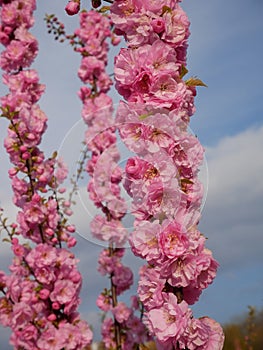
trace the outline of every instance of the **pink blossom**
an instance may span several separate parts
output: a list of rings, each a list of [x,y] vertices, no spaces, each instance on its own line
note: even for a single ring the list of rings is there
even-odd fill
[[[13,313],[13,306],[11,302],[5,297],[1,297],[0,300],[0,320],[1,324],[5,327],[10,327],[11,325]]]
[[[124,199],[122,198],[115,198],[117,197],[114,198],[109,200],[108,203],[108,208],[113,219],[114,220],[121,220],[125,215],[127,211],[127,205]],[[114,239],[118,246],[121,246],[126,242],[127,238],[127,231],[122,235],[115,235],[118,237],[114,238]],[[117,188],[119,192],[119,186],[118,188],[116,185]],[[118,197],[119,195],[119,193],[118,192]]]
[[[212,319],[208,317],[202,317],[200,320],[202,323],[208,326],[209,326],[210,330],[208,341],[206,345],[207,350],[221,350],[223,349],[224,341],[224,334],[221,326],[217,322]]]
[[[13,245],[12,243],[12,249],[15,255],[21,257],[25,254],[25,248],[17,242],[14,244],[12,241]]]
[[[178,82],[168,74],[163,74],[156,78],[153,82],[151,86],[150,92],[151,96],[147,97],[147,101],[151,101],[155,106],[159,106],[169,108],[179,108],[183,102],[186,89],[184,82]]]
[[[45,86],[43,84],[39,84],[39,80],[38,75],[36,71],[32,69],[25,70],[27,71],[22,71],[15,75],[9,75],[4,73],[3,78],[4,83],[8,86],[11,93],[16,95],[21,94],[22,97],[25,102],[28,98],[30,103],[34,103],[38,101],[45,90]]]
[[[161,35],[162,40],[163,40],[171,45],[176,48],[177,47],[182,45],[188,38],[190,33],[189,30],[189,21],[186,14],[185,13],[179,5],[177,5],[175,9],[172,11],[166,11],[163,16],[163,19],[165,23],[165,32]]]
[[[103,275],[109,274],[109,275],[113,273],[113,272],[119,264],[120,266],[119,258],[115,254],[112,256],[110,256],[110,253],[108,249],[105,249],[101,251],[98,261],[99,265],[98,271]]]
[[[154,77],[156,77],[162,74],[168,74],[175,77],[179,75],[178,71],[179,67],[177,61],[176,54],[171,47],[160,40],[156,40],[152,45],[148,45],[144,47],[145,53],[145,58],[144,56],[145,61],[144,65],[149,69]],[[140,53],[140,51],[137,52]]]
[[[109,311],[111,308],[111,299],[109,295],[108,297],[108,295],[104,293],[105,294],[99,294],[98,299],[97,297],[96,303],[99,308],[104,311]]]
[[[57,317],[54,313],[52,313],[48,315],[47,319],[48,321],[52,322],[56,321]]]
[[[174,112],[170,112],[166,110],[161,110],[160,108],[142,107],[141,104],[128,102],[128,104],[120,103],[117,112],[117,120],[119,124],[119,128],[122,139],[128,148],[135,153],[144,155],[147,151],[152,153],[157,152],[162,148],[168,148],[169,151],[175,143],[175,139],[179,140],[181,131],[179,125],[179,117]],[[163,118],[167,119],[165,125],[162,120]]]
[[[160,251],[158,241],[159,234],[160,228],[158,221],[151,222],[145,221],[141,221],[135,228],[131,235],[129,239],[132,249],[133,253],[136,255],[146,259],[149,262],[153,261],[157,261],[160,257]]]
[[[127,25],[125,28],[125,22],[128,22],[133,13],[138,13],[141,8],[142,4],[141,3],[135,0],[131,0],[127,1],[124,3],[122,1],[118,0],[116,1],[115,1],[111,7],[111,17],[118,31],[119,32],[123,26],[126,30],[127,29]],[[123,34],[125,33],[120,33]]]
[[[50,293],[50,292],[49,290],[44,288],[45,289],[42,289],[39,291],[39,295],[40,299],[45,300],[49,297]]]
[[[138,94],[142,96],[143,100],[147,101],[147,96],[155,89],[153,85],[154,83],[154,78],[157,79],[161,73],[167,77],[177,77],[178,66],[176,63],[176,57],[174,52],[170,47],[159,40],[157,40],[151,45],[145,45],[133,50],[127,49],[122,49],[120,53],[116,58],[115,67],[115,77],[117,82],[116,86],[120,94],[124,95],[125,98],[130,100],[133,98],[133,94]]]
[[[116,346],[116,344],[114,340],[115,339],[114,334],[114,324],[112,318],[107,317],[102,321],[101,333],[105,347],[109,349],[111,348],[115,348]]]
[[[140,278],[138,288],[138,294],[141,301],[147,310],[154,308],[159,307],[164,303],[164,297],[163,290],[165,286],[165,279],[161,278],[158,265],[156,268],[145,265],[140,268]]]
[[[101,240],[110,242],[114,242],[118,244],[118,246],[125,242],[127,238],[127,234],[128,234],[126,230],[123,226],[120,221],[114,220],[109,221],[104,217],[97,215],[92,221],[90,225],[92,233],[94,237]]]
[[[16,329],[15,330],[12,334],[10,338],[10,344],[11,344],[16,347],[21,347],[25,349],[33,349],[36,347],[36,343],[38,336],[38,332],[37,328],[33,325],[31,324],[27,324],[29,325],[26,325],[22,328],[20,327]]]
[[[2,24],[7,26],[14,27],[16,26],[17,15],[18,13],[17,9],[17,5],[15,2],[11,2],[5,6],[3,6],[1,12],[1,16]]]
[[[154,31],[155,32],[158,34],[162,33],[165,29],[165,21],[160,17],[161,18],[156,18],[151,21],[151,24]]]
[[[150,111],[145,108],[139,108],[143,106],[141,104],[131,103],[127,104],[121,101],[118,106],[116,120],[118,123],[118,127],[123,141],[130,150],[138,154],[145,153],[145,140],[149,132],[149,126],[142,121],[142,117],[150,115]]]
[[[14,28],[23,24],[23,26],[24,24],[27,28],[32,26],[34,22],[34,20],[32,17],[32,11],[34,11],[36,7],[36,5],[35,1],[25,1],[22,8],[19,6],[19,2],[15,1],[13,1],[13,2],[5,4],[2,9],[1,14],[1,19],[3,20],[3,24],[8,25]]]
[[[38,268],[47,267],[51,267],[56,263],[57,259],[57,252],[55,248],[47,244],[40,244],[30,251],[30,252],[26,257],[27,262],[31,268],[40,267]]]
[[[60,336],[59,330],[52,325],[51,323],[47,323],[47,327],[46,328],[37,341],[37,345],[40,349],[47,350],[61,350],[64,346],[65,345],[64,338]]]
[[[133,157],[135,158],[129,158],[126,164],[126,173],[129,179],[138,180],[136,179],[141,179],[145,177],[146,177],[147,172],[150,173],[151,171],[154,172],[154,169],[151,164],[146,161],[145,160],[138,157]]]
[[[6,50],[2,53],[1,58],[1,67],[3,70],[7,70],[9,72],[13,70],[18,70],[21,65],[26,54],[27,49],[26,45],[19,41],[12,41]]]
[[[44,209],[38,199],[34,200],[34,198],[32,198],[32,202],[24,206],[24,219],[29,228],[33,228],[37,225],[42,223],[44,221],[45,217],[44,213]]]
[[[182,194],[177,182],[177,170],[165,152],[160,150],[153,155],[149,154],[144,157],[144,161],[148,163],[148,168],[143,174],[143,179],[130,181],[125,183],[125,187],[128,188],[128,193],[133,196],[132,210],[135,216],[142,219],[147,219],[151,215],[156,217],[161,216],[174,217],[175,213],[180,207],[180,203]]]
[[[4,81],[10,92],[1,100],[5,116],[11,123],[5,143],[13,167],[9,174],[12,179],[12,184],[14,192],[14,203],[20,207],[17,217],[18,224],[13,225],[10,229],[10,235],[14,236],[12,240],[12,247],[15,255],[10,268],[11,275],[6,279],[1,276],[0,287],[6,296],[0,299],[1,323],[12,328],[11,342],[16,348],[35,349],[59,349],[69,346],[73,349],[85,347],[91,339],[91,333],[88,328],[78,317],[76,310],[79,303],[79,294],[81,282],[81,277],[76,268],[77,261],[72,254],[59,246],[64,239],[68,245],[73,246],[74,238],[68,235],[73,231],[67,224],[58,208],[58,204],[60,200],[54,192],[56,186],[54,172],[55,158],[46,159],[43,153],[38,147],[46,127],[47,117],[37,104],[44,90],[44,86],[39,83],[37,72],[31,69],[23,70],[33,62],[38,50],[38,44],[35,38],[28,30],[32,25],[34,21],[32,13],[36,6],[35,0],[27,0],[22,3],[16,0],[9,3],[1,4],[1,19],[5,20],[1,31],[1,41],[7,46],[1,55],[1,66],[7,73],[4,77]],[[65,314],[68,321],[72,324],[67,334],[58,331],[60,327],[65,324]],[[35,243],[31,248],[30,241],[21,246],[16,236],[20,234]],[[57,176],[59,180],[64,177],[64,173]],[[50,322],[57,322],[55,328]],[[74,341],[70,339],[74,333]]]
[[[7,72],[16,71],[21,67],[26,67],[30,66],[36,56],[38,49],[38,45],[36,40],[32,35],[28,33],[24,27],[16,29],[16,40],[12,40],[8,46],[5,51],[2,52],[1,57],[1,68]]]
[[[221,327],[218,323],[211,319],[207,317],[203,317],[199,319],[192,319],[190,324],[182,338],[180,342],[181,345],[188,348],[190,350],[200,349],[215,350],[222,350],[224,342],[224,336],[223,331]]]
[[[149,327],[150,331],[154,333],[159,341],[162,342],[170,341],[176,342],[180,337],[190,322],[191,312],[186,302],[183,301],[178,305],[176,296],[170,293],[164,303],[161,307],[152,309],[147,312],[147,323]]]
[[[56,280],[56,276],[53,269],[47,266],[48,267],[35,268],[35,276],[41,284],[48,285]]]
[[[126,322],[126,324],[129,330],[130,330],[129,335],[132,336],[132,342],[136,344],[140,344],[144,343],[149,340],[150,337],[147,330],[146,331],[146,327],[144,324],[138,317],[133,314],[129,318]]]
[[[216,260],[212,257],[212,252],[208,249],[204,248],[204,250],[198,254],[197,266],[198,274],[196,281],[198,288],[206,289],[210,283],[211,284],[214,279],[216,275],[217,269],[219,265]]]
[[[133,274],[130,268],[122,265],[115,267],[114,270],[114,274],[112,280],[115,286],[116,286],[117,294],[121,294],[124,291],[130,288],[133,283]]]
[[[80,348],[83,348],[88,345],[91,344],[93,336],[93,334],[89,326],[86,321],[80,319],[76,319],[75,322],[78,329],[79,334],[81,335],[80,344]]]
[[[143,2],[142,6],[145,11],[150,11],[157,14],[161,14],[162,12],[163,7],[165,6],[169,8],[174,8],[175,5],[178,0],[161,0],[157,3],[154,2],[150,0],[147,0]]]
[[[166,226],[167,225],[163,225],[164,229],[163,228],[159,236],[159,240],[160,248],[164,255],[170,259],[181,256],[185,253],[189,246],[189,241],[184,227],[180,224],[174,220],[174,221],[170,223]]]
[[[131,308],[135,310],[138,310],[139,308],[139,299],[137,295],[132,296],[130,297],[131,303]]]
[[[50,295],[50,298],[52,302],[57,302],[61,305],[65,304],[70,303],[75,296],[76,292],[77,292],[75,284],[70,280],[59,280],[54,283],[54,288]]]
[[[68,350],[73,350],[81,346],[82,345],[81,338],[82,336],[78,329],[79,328],[74,325],[69,323],[65,323],[61,322],[59,326],[59,336],[63,338],[65,346],[66,346]]]
[[[16,277],[18,276],[12,275],[7,278],[6,280],[6,286],[8,290],[7,294],[8,298],[9,296],[13,302],[17,302],[20,300],[21,294],[21,282],[19,278]]]
[[[56,163],[56,170],[55,175],[57,183],[59,184],[63,183],[63,182],[66,178],[68,173],[68,169],[67,166],[63,160],[64,159],[59,158]]]
[[[99,75],[99,77],[97,83],[98,90],[101,92],[108,92],[113,84],[113,83],[110,77],[107,73],[103,72]]]
[[[17,327],[21,328],[25,326],[32,320],[33,311],[31,307],[26,303],[22,302],[18,302],[14,304],[13,308],[13,312],[12,323],[13,327]]]
[[[10,40],[9,35],[11,31],[12,33],[12,28],[7,26],[3,28],[0,28],[0,43],[5,46],[7,46],[10,42]]]
[[[194,281],[192,285],[191,282],[188,286],[183,288],[183,297],[186,302],[190,305],[192,305],[198,301],[200,296],[202,292],[202,289],[195,287],[195,284]]]
[[[70,248],[74,247],[77,243],[77,242],[76,238],[75,238],[71,236],[71,238],[70,236],[67,240],[67,247]]]
[[[13,273],[18,276],[25,277],[30,275],[28,268],[22,263],[21,258],[22,257],[18,257],[14,256],[12,263],[9,267],[10,272]]]
[[[114,65],[115,78],[120,85],[118,86],[128,86],[132,84],[136,77],[139,69],[142,70],[139,65],[137,60],[139,55],[138,56],[137,50],[121,49],[119,54],[115,59],[115,67]]]
[[[99,78],[105,67],[103,62],[95,57],[93,56],[87,56],[89,57],[84,57],[81,62],[81,65],[78,74],[81,80],[85,83],[90,82],[92,83],[94,78]]]
[[[169,154],[174,157],[173,158],[177,165],[177,166],[181,168],[183,172],[183,176],[185,175],[187,170],[189,175],[189,169],[191,172],[191,174],[196,174],[197,169],[199,168],[203,161],[204,149],[196,137],[188,134],[184,132],[181,137],[180,144],[177,142],[172,145],[168,150]]]
[[[114,3],[111,9],[112,12],[111,17],[115,25],[115,32],[118,34],[123,34],[129,45],[135,47],[147,43],[151,43],[158,39],[158,34],[154,33],[150,24],[151,17],[144,12],[140,12],[142,4],[137,1],[130,1],[124,5],[116,4]]]
[[[67,14],[71,16],[77,14],[79,12],[80,8],[80,0],[72,0],[70,1],[69,1],[65,8],[65,10],[67,13]]]
[[[79,37],[84,45],[79,51],[96,57],[106,63],[107,62],[107,58],[108,44],[105,38],[113,36],[110,29],[111,24],[108,17],[104,16],[99,13],[95,11],[84,11],[80,13],[80,28],[76,29],[74,34]]]
[[[101,160],[100,158],[100,162],[104,161],[104,163],[107,162],[109,167],[110,165],[111,167],[108,157],[106,157],[107,152],[109,154],[111,153],[110,152],[114,150],[116,139],[116,135],[115,137],[114,130],[109,126],[107,129],[107,122],[106,120],[103,126],[103,121],[102,119],[101,124],[102,125],[96,124],[96,127],[92,127],[88,129],[85,135],[85,141],[88,147],[88,149],[96,154],[100,154],[105,150],[107,150],[104,156],[103,154]]]
[[[162,179],[158,178],[155,179],[151,180],[149,184],[147,184],[144,198],[143,199],[143,203],[139,205],[146,208],[144,209],[150,214],[156,217],[159,214],[163,215],[161,214],[164,212],[164,208],[162,208],[164,205],[164,199],[167,198],[165,192],[172,193],[173,193],[174,198],[177,198],[176,194],[172,189],[167,190],[164,186]],[[134,204],[138,204],[135,201]]]
[[[126,304],[122,302],[119,302],[112,310],[112,312],[115,318],[119,323],[123,323],[123,322],[127,321],[130,316],[132,312],[132,310],[126,306]]]
[[[161,270],[161,275],[167,279],[169,283],[173,286],[181,287],[185,287],[189,285],[196,277],[197,273],[197,257],[192,254],[187,254],[182,257],[172,259],[167,261],[163,263]]]
[[[113,46],[115,46],[119,45],[120,41],[121,43],[121,38],[116,36],[116,35],[113,34],[111,38],[111,42]]]

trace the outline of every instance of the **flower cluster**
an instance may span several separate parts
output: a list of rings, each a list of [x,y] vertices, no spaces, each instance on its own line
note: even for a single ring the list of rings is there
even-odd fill
[[[134,313],[139,307],[128,307],[122,302],[118,302],[118,296],[128,289],[133,283],[133,275],[130,268],[123,265],[121,259],[126,251],[122,248],[127,241],[128,233],[122,222],[127,210],[125,202],[121,195],[120,183],[123,176],[123,171],[117,164],[120,158],[119,152],[117,148],[116,128],[114,124],[112,99],[106,94],[113,83],[106,71],[108,52],[109,48],[108,39],[115,45],[119,42],[112,32],[112,24],[108,16],[92,10],[80,12],[80,27],[74,33],[73,40],[80,44],[74,48],[82,55],[80,67],[78,71],[78,76],[85,85],[79,90],[79,96],[83,103],[82,116],[84,121],[88,127],[85,133],[85,143],[90,156],[87,162],[86,170],[90,177],[88,188],[89,196],[97,208],[101,209],[102,213],[95,216],[91,221],[90,228],[94,237],[108,244],[108,248],[104,248],[99,257],[99,272],[103,275],[107,275],[110,279],[110,288],[103,291],[97,299],[97,305],[104,313],[111,312],[103,321],[102,328],[103,341],[107,349],[133,349],[135,344],[142,343],[147,340],[146,329],[139,318]]]
[[[111,8],[111,17],[114,23],[116,33],[123,34],[127,41],[128,49],[122,49],[115,59],[115,73],[116,87],[118,91],[127,101],[150,105],[159,108],[164,107],[174,111],[188,122],[190,116],[195,112],[194,101],[196,90],[192,84],[187,84],[181,79],[184,74],[186,59],[187,40],[189,36],[189,21],[186,15],[176,1],[165,0],[157,3],[148,1],[142,3],[134,0],[124,2],[116,0]]]
[[[80,301],[79,296],[82,279],[77,267],[77,260],[71,252],[61,245],[66,244],[68,248],[75,246],[76,241],[72,234],[75,230],[74,226],[70,225],[65,215],[71,213],[68,204],[60,195],[65,191],[61,185],[67,174],[67,169],[61,160],[56,160],[56,154],[47,159],[39,147],[48,119],[37,103],[44,91],[44,86],[40,84],[37,72],[29,67],[37,54],[38,48],[37,41],[29,31],[34,22],[33,15],[36,5],[34,0],[21,1],[14,0],[1,2],[1,42],[5,47],[1,55],[1,67],[4,72],[3,79],[9,90],[8,94],[1,98],[2,117],[9,121],[8,134],[4,142],[12,167],[9,172],[14,194],[13,201],[18,208],[17,223],[9,226],[1,213],[0,228],[5,230],[9,237],[14,256],[10,269],[10,276],[0,271],[0,323],[12,329],[10,343],[17,349],[51,349],[55,350],[83,348],[91,342],[92,334],[86,322],[81,320],[77,310]]]
[[[102,326],[103,343],[107,349],[126,350],[137,348],[153,335],[159,349],[222,350],[224,338],[220,325],[209,317],[195,318],[189,306],[196,302],[204,289],[212,283],[219,265],[205,245],[206,238],[198,229],[203,198],[203,187],[198,177],[204,151],[197,138],[189,132],[188,123],[195,111],[194,100],[197,85],[205,85],[195,77],[184,81],[186,70],[187,41],[190,34],[188,18],[180,6],[180,0],[141,1],[137,0],[114,0],[110,9],[110,15],[102,14],[110,8],[106,6],[99,11],[81,11],[80,26],[71,36],[66,36],[64,27],[53,14],[46,19],[50,31],[63,41],[67,38],[82,58],[78,74],[84,85],[78,93],[83,104],[82,117],[88,127],[85,133],[85,143],[89,157],[85,168],[90,178],[87,188],[90,198],[101,212],[92,219],[90,226],[93,236],[106,244],[99,257],[99,273],[109,278],[110,284],[97,298],[97,305],[105,314]],[[66,191],[61,186],[67,174],[66,166],[54,154],[47,159],[39,147],[47,125],[47,117],[37,104],[45,88],[39,81],[37,72],[30,68],[38,52],[38,41],[29,31],[34,23],[33,12],[36,7],[36,0],[0,0],[0,41],[4,48],[1,54],[1,67],[4,72],[3,79],[9,90],[8,94],[1,98],[1,116],[9,121],[8,134],[4,142],[12,167],[9,171],[13,192],[13,201],[18,210],[16,223],[9,225],[0,211],[0,231],[5,230],[14,255],[9,275],[0,270],[0,323],[12,330],[10,341],[15,349],[42,350],[83,349],[91,343],[93,333],[77,311],[82,278],[77,268],[78,261],[68,249],[75,245],[74,226],[69,223],[71,200],[67,201],[61,195]],[[132,270],[122,264],[127,239],[134,254],[147,262],[139,270],[138,297],[132,297],[130,307],[117,298],[134,284]],[[113,119],[113,101],[107,94],[113,83],[106,70],[110,39],[113,46],[119,43],[122,35],[128,44],[115,58],[114,72],[117,92],[127,101],[119,104],[116,120]],[[135,219],[133,231],[130,235],[122,223],[128,209],[121,193],[122,184],[132,199],[131,209]],[[117,128],[123,142],[134,155],[126,163],[125,172],[118,164],[120,156],[117,146]],[[65,9],[70,16],[80,11],[80,0],[70,0]],[[101,7],[101,0],[92,0],[93,8]]]
[[[147,264],[141,267],[138,294],[145,309],[145,322],[151,333],[155,336],[160,349],[204,349],[217,350],[222,349],[224,337],[220,325],[208,317],[195,319],[189,306],[197,301],[201,293],[214,279],[218,266],[211,253],[205,246],[206,239],[197,229],[202,203],[203,189],[198,177],[199,168],[203,159],[203,149],[196,137],[190,134],[188,127],[190,116],[195,112],[194,99],[196,92],[194,80],[182,80],[185,74],[187,39],[189,35],[189,21],[177,1],[165,0],[157,3],[150,1],[140,2],[135,0],[123,1],[116,0],[111,8],[111,17],[115,25],[115,33],[125,37],[128,48],[122,49],[115,59],[115,77],[117,90],[128,102],[120,102],[117,114],[117,121],[120,135],[126,146],[136,155],[127,161],[124,186],[132,199],[132,211],[135,217],[134,229],[129,239],[133,253],[146,260]]]

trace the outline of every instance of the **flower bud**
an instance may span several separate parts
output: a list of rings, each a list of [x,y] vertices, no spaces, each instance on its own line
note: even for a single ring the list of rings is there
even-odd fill
[[[101,0],[92,0],[92,6],[95,8],[99,8],[97,7],[101,6]]]
[[[66,13],[71,16],[77,14],[79,12],[80,8],[80,0],[72,0],[70,1],[69,1],[65,9]]]

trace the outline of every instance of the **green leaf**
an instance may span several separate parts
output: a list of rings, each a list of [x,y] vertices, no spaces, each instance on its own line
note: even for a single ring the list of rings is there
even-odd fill
[[[189,184],[193,184],[194,182],[189,179],[185,178],[183,178],[182,180],[181,178],[181,183]]]
[[[39,292],[43,289],[42,285],[38,285],[38,286],[33,289],[37,292]]]
[[[165,14],[166,12],[170,13],[169,12],[171,13],[172,11],[173,10],[169,7],[165,5],[165,6],[162,7],[162,12],[161,16]]]
[[[98,12],[103,13],[104,13],[110,10],[110,6],[104,6],[100,8]]]
[[[143,114],[139,116],[139,120],[143,120],[150,116],[152,114],[146,113],[144,114]]]
[[[6,225],[8,218],[4,218],[2,221],[3,226],[7,226]]]
[[[185,82],[187,86],[202,86],[207,87],[207,85],[200,79],[196,77],[192,77],[187,80]]]
[[[181,80],[188,72],[188,69],[183,65],[182,64],[180,71],[180,76]]]
[[[140,350],[150,350],[150,348],[144,344],[140,344],[139,346]]]

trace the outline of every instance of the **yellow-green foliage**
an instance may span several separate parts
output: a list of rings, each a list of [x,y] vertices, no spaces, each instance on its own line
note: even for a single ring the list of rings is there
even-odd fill
[[[242,318],[238,321],[228,324],[224,326],[225,338],[225,342],[223,350],[263,350],[263,310],[257,312],[254,307],[249,307],[248,314]]]

